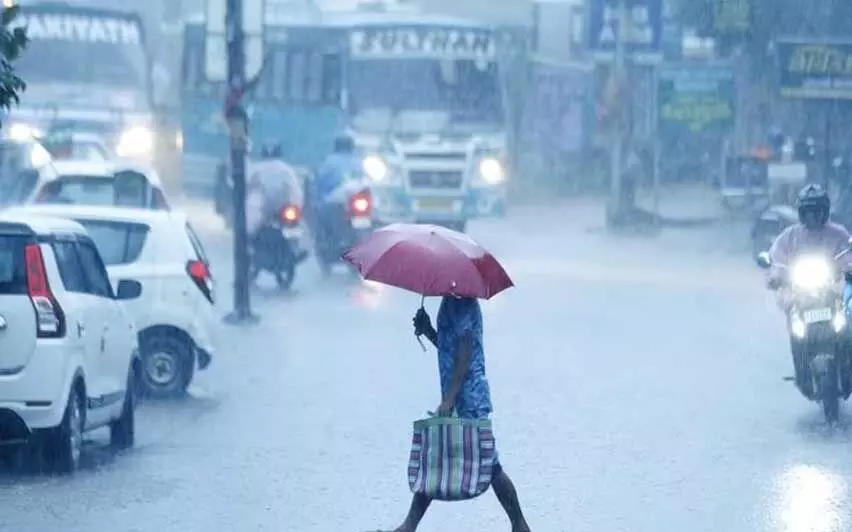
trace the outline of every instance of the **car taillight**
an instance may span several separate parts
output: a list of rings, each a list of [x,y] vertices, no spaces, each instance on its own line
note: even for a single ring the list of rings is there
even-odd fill
[[[63,311],[53,295],[50,289],[41,249],[38,244],[30,244],[25,247],[25,261],[28,293],[36,314],[37,338],[59,338],[65,336],[65,317]]]
[[[280,216],[281,222],[287,225],[292,225],[296,224],[300,221],[301,217],[301,211],[298,206],[289,205],[280,210]]]
[[[209,268],[204,262],[197,260],[190,260],[187,265],[187,273],[208,301],[212,304],[214,303],[213,286],[213,280]]]
[[[368,190],[354,194],[350,200],[350,213],[357,216],[367,216],[370,214],[372,206],[371,196]]]

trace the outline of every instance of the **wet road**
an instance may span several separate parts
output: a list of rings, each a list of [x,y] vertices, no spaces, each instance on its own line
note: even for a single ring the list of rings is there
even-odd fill
[[[753,267],[736,244],[700,233],[666,235],[658,239],[614,239],[565,221],[543,230],[538,220],[560,220],[556,212],[517,212],[509,220],[475,223],[470,231],[504,261],[518,287],[484,305],[487,356],[495,410],[495,430],[503,464],[516,483],[533,530],[585,532],[750,531],[819,532],[852,530],[852,426],[825,430],[818,407],[805,402],[781,377],[791,372],[781,322]],[[262,290],[253,300],[263,322],[253,329],[223,329],[220,354],[186,402],[146,404],[138,422],[139,445],[125,456],[110,456],[99,434],[89,451],[87,468],[72,479],[0,474],[0,531],[20,532],[179,531],[360,531],[396,525],[409,504],[406,469],[410,423],[440,402],[434,351],[423,353],[411,334],[411,320],[419,298],[395,290],[353,283],[342,274],[324,284],[308,262],[291,298]],[[490,493],[470,503],[434,506],[421,530],[509,530],[496,499]],[[202,231],[222,282],[229,268],[226,236],[212,229]]]

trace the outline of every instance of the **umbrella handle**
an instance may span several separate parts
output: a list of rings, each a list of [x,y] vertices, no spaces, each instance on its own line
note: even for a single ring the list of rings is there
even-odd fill
[[[426,352],[427,350],[427,349],[420,336],[419,335],[415,335],[416,338],[421,347],[423,352]]]

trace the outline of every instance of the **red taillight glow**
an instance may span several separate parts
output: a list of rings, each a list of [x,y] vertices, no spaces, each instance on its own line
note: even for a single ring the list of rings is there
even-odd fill
[[[209,268],[204,262],[197,260],[192,260],[187,263],[187,273],[205,297],[211,304],[214,303],[213,288],[213,282],[211,273]]]
[[[26,246],[25,251],[25,259],[27,278],[28,293],[30,297],[50,297],[50,293],[47,282],[47,278],[41,249],[38,244],[31,244]]]
[[[353,214],[362,216],[370,214],[371,206],[371,200],[369,192],[362,192],[353,196],[350,202],[350,207]]]
[[[196,279],[206,279],[209,275],[209,271],[207,267],[203,262],[199,261],[190,261],[188,268],[188,272],[190,276]]]
[[[299,221],[301,217],[301,212],[298,206],[289,205],[283,208],[280,213],[281,221],[287,224],[291,224],[295,223]]]
[[[25,263],[27,283],[27,290],[36,314],[37,336],[41,338],[58,338],[65,335],[65,319],[63,311],[50,290],[48,279],[41,247],[37,244],[30,244],[25,247]]]

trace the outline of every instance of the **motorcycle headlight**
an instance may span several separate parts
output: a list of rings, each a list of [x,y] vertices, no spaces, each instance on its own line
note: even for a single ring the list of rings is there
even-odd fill
[[[148,155],[152,153],[154,149],[154,133],[149,128],[141,126],[137,126],[128,129],[123,132],[116,147],[116,153],[121,157],[128,157]]]
[[[815,257],[807,257],[801,259],[795,263],[791,271],[791,281],[794,287],[799,289],[811,291],[820,289],[828,285],[832,282],[832,268],[828,261],[823,258]]]
[[[8,130],[10,138],[15,141],[24,141],[43,136],[42,133],[39,129],[24,123],[14,123],[10,125]]]
[[[480,161],[478,169],[481,177],[487,184],[498,184],[503,182],[505,178],[505,172],[502,163],[494,157],[486,157]]]
[[[388,165],[381,157],[373,155],[364,157],[363,162],[363,168],[366,175],[371,179],[377,181],[381,181],[388,177],[389,170]]]

